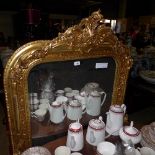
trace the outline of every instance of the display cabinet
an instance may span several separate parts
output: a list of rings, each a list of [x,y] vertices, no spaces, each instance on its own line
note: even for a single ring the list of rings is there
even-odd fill
[[[79,24],[69,28],[64,33],[60,33],[58,37],[52,40],[41,40],[28,43],[17,49],[8,62],[5,69],[4,78],[4,83],[10,134],[11,144],[13,155],[21,154],[26,149],[32,146],[43,145],[66,134],[69,124],[78,118],[83,127],[86,127],[90,119],[101,116],[105,119],[105,114],[111,104],[123,104],[126,87],[126,82],[128,77],[128,73],[132,64],[132,60],[130,56],[130,50],[119,41],[111,29],[105,26],[103,16],[97,11],[87,18],[82,19]],[[69,105],[72,100],[78,100],[80,104],[75,103],[71,106],[75,108],[81,105],[83,114],[79,115],[80,112],[74,113],[74,115],[69,116]],[[63,100],[63,110],[58,110],[62,104],[55,103],[58,97],[63,92],[63,97],[68,100]],[[89,98],[91,106],[75,97],[80,94],[81,98],[83,92],[84,98]],[[46,110],[46,114],[42,111],[37,113],[36,111],[40,108],[41,104],[44,104]],[[89,111],[95,104],[95,110],[98,103],[99,103],[99,111]],[[53,112],[55,115],[59,114],[58,118],[52,118]],[[45,117],[41,118],[38,116],[40,113]],[[51,112],[51,105],[53,105],[54,111]],[[92,90],[94,94],[89,95]],[[64,116],[63,120],[58,120],[63,117]],[[76,115],[78,117],[73,119]],[[60,103],[61,97],[58,103]]]

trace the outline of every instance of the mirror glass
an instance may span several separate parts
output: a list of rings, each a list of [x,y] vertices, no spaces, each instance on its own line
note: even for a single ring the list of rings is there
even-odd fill
[[[76,96],[83,92],[90,93],[91,91],[104,92],[103,95],[101,92],[100,96],[97,92],[97,102],[99,97],[104,103],[101,108],[101,111],[99,115],[97,114],[94,116],[87,112],[87,107],[86,103],[81,101],[83,113],[79,121],[86,127],[90,119],[97,117],[101,114],[105,120],[105,112],[108,110],[111,103],[115,74],[116,66],[115,62],[112,57],[100,57],[102,58],[97,58],[74,60],[63,61],[44,63],[40,64],[36,66],[30,71],[28,79],[29,100],[31,115],[31,117],[32,145],[42,145],[67,133],[68,125],[75,120],[69,120],[69,117],[65,116],[68,111],[69,114],[69,107],[68,105],[71,100],[75,100],[80,99]],[[53,106],[54,111],[58,110],[56,114],[59,118],[64,116],[64,119],[58,123],[54,123],[50,118],[52,112],[50,110],[50,105],[57,100],[63,100],[63,114],[61,114],[59,105],[55,110]],[[48,110],[44,116],[44,111],[37,111],[43,108]],[[93,104],[96,104],[95,97],[90,96],[93,98]],[[39,118],[37,113],[42,113],[39,115],[43,115],[43,118]],[[62,99],[67,99],[66,102]],[[93,84],[94,89],[91,88]],[[61,96],[66,97],[66,98],[59,97]]]

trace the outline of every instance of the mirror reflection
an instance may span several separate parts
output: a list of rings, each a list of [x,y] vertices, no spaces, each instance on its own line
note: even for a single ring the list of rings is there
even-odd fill
[[[36,66],[31,70],[28,79],[29,101],[31,114],[31,118],[32,140],[33,145],[42,145],[54,139],[67,133],[68,125],[76,120],[80,120],[84,127],[86,127],[90,119],[95,118],[101,115],[105,115],[105,112],[108,110],[111,103],[114,81],[115,77],[116,65],[114,60],[110,57],[104,57],[100,58],[96,58],[75,60],[54,62],[47,63],[43,63]]]

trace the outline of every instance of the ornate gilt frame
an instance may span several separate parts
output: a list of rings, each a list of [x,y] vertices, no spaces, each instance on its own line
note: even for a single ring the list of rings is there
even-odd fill
[[[43,40],[31,42],[24,45],[19,48],[15,52],[9,60],[6,66],[4,76],[4,83],[6,99],[7,110],[10,132],[11,144],[13,152],[13,155],[19,154],[27,148],[31,146],[31,136],[30,117],[30,113],[28,103],[28,76],[31,69],[35,66],[42,63],[49,62],[60,61],[64,61],[78,59],[92,58],[107,57],[111,57],[115,60],[116,66],[115,78],[114,83],[112,97],[112,104],[118,103],[122,104],[124,100],[125,91],[126,87],[126,83],[128,76],[129,70],[132,65],[132,60],[130,56],[130,50],[119,41],[110,28],[105,26],[103,16],[97,11],[87,18],[84,18],[79,24],[69,28],[63,33],[60,33],[56,39],[50,40]]]

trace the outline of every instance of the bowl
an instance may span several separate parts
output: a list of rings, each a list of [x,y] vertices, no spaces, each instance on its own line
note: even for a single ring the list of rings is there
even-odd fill
[[[24,151],[21,155],[50,155],[52,154],[48,151],[49,150],[44,147],[38,146],[34,146],[36,147],[31,147]]]

